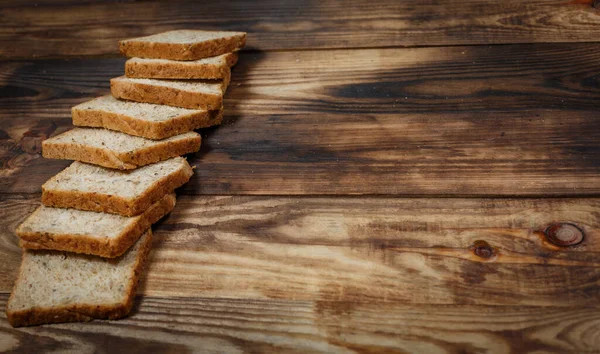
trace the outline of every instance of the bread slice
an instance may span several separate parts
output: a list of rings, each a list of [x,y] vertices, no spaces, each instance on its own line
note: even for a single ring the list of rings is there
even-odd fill
[[[169,80],[147,79],[129,78],[122,76],[110,80],[111,84],[111,92],[114,97],[139,102],[159,104],[192,109],[205,109],[212,110],[222,107],[223,95],[229,82],[225,80]]]
[[[152,140],[140,137],[131,136],[123,133],[104,129],[92,128],[76,128],[64,133],[43,141],[42,146],[43,157],[49,158],[74,160],[98,165],[110,168],[125,170],[132,169],[174,157],[199,151],[201,142],[201,135],[195,132],[189,132],[161,140]]]
[[[24,250],[19,275],[8,302],[6,312],[8,321],[13,327],[65,322],[88,321],[95,318],[114,319],[127,315],[132,307],[139,277],[146,263],[151,246],[152,236],[151,231],[147,230],[132,248],[120,257],[113,259],[56,251],[40,251]]]
[[[127,216],[133,216],[141,214],[153,204],[178,187],[186,183],[193,174],[192,169],[185,159],[180,157],[176,157],[171,159],[148,165],[130,171],[119,171],[76,161],[42,185],[42,203],[47,206],[112,213]]]
[[[124,56],[133,57],[152,58],[176,60],[196,60],[209,57],[213,57],[222,54],[234,51],[243,47],[246,42],[246,32],[188,30],[175,30],[143,37],[128,39],[119,42],[120,51]]]
[[[176,201],[175,193],[171,193],[164,197],[138,216],[128,217],[112,214],[78,210],[69,208],[57,208],[41,206],[37,209],[17,228],[16,233],[20,240],[20,246],[29,249],[37,249],[56,250],[87,254],[111,258],[120,256],[135,243],[148,228],[167,214],[174,208]]]
[[[222,122],[223,112],[222,108],[217,110],[193,110],[169,106],[135,102],[115,99],[112,95],[106,95],[78,105],[72,108],[72,116],[73,124],[77,126],[100,127],[150,139],[162,139],[181,134],[196,129],[217,125]]]
[[[238,53],[228,53],[218,56],[192,61],[180,61],[161,59],[133,58],[126,61],[125,68],[126,76],[132,78],[178,79],[221,79],[230,74],[230,68],[237,63],[238,57]]]

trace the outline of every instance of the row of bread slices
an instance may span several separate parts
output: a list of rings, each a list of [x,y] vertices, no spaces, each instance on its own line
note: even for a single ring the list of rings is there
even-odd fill
[[[187,182],[194,173],[187,161],[179,156],[199,151],[201,136],[192,130],[221,123],[223,95],[230,80],[230,67],[237,62],[237,50],[244,46],[246,34],[239,32],[215,32],[182,30],[127,40],[120,42],[121,53],[131,58],[126,63],[126,76],[111,80],[111,94],[77,106],[72,109],[73,124],[79,127],[44,141],[42,147],[44,157],[76,160],[71,165],[42,185],[42,205],[19,226],[16,232],[24,249],[20,272],[7,306],[7,319],[14,326],[123,317],[131,309],[139,276],[151,248],[151,226],[175,207],[174,190]]]

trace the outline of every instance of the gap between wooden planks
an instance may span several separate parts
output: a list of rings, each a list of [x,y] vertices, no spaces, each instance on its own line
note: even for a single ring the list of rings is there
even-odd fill
[[[595,196],[600,192],[600,99],[600,44],[537,44],[506,46],[242,53],[226,98],[224,125],[205,131],[202,151],[189,156],[190,163],[198,166],[197,173],[181,192],[186,194],[331,195],[364,194],[368,195],[499,196]],[[3,193],[38,193],[43,182],[71,163],[40,158],[41,140],[71,127],[70,108],[76,104],[108,92],[108,79],[123,73],[123,59],[88,59],[84,60],[47,60],[1,63],[0,83],[3,91],[11,94],[2,103],[0,118],[5,122],[0,133],[1,189]]]
[[[600,30],[600,9],[593,6],[594,0],[506,0],[502,1],[470,0],[441,1],[437,0],[418,1],[365,0],[332,1],[299,0],[287,1],[271,0],[254,3],[240,0],[198,4],[192,1],[146,2],[126,2],[100,1],[89,4],[76,3],[72,1],[46,2],[34,5],[13,1],[4,1],[0,11],[0,16],[3,20],[0,29],[0,58],[14,58],[117,55],[117,41],[124,38],[146,35],[181,28],[249,31],[248,48],[263,50],[417,46],[551,42],[598,42],[597,34]]]
[[[599,199],[446,199],[350,198],[214,197],[180,196],[175,210],[155,228],[154,246],[148,270],[143,278],[139,293],[148,296],[200,297],[318,301],[336,301],[353,303],[456,304],[466,305],[596,307],[600,266]],[[39,197],[9,196],[0,203],[0,218],[6,221],[0,230],[0,292],[10,292],[18,268],[21,253],[13,230],[39,203]],[[573,222],[585,232],[585,240],[581,245],[562,249],[549,244],[542,233],[553,222]],[[471,248],[476,241],[485,241],[495,250],[492,258],[476,257]]]

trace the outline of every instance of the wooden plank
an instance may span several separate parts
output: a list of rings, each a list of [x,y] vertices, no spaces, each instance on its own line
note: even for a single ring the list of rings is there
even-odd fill
[[[480,195],[597,195],[600,190],[600,117],[597,113],[600,108],[600,44],[538,44],[509,46],[244,53],[234,71],[232,83],[225,100],[225,122],[221,127],[204,131],[203,151],[190,157],[190,162],[198,166],[195,176],[182,192],[186,194],[356,194],[475,196]],[[2,162],[0,190],[10,193],[37,193],[43,182],[66,166],[68,162],[42,159],[39,154],[40,140],[70,127],[70,106],[108,92],[108,78],[122,74],[123,59],[95,59],[91,60],[55,60],[24,62],[5,62],[1,64],[0,89],[7,94],[0,110],[0,119],[5,122],[1,136]]]
[[[84,324],[63,324],[30,328],[12,329],[6,322],[4,312],[0,313],[0,351],[35,352],[46,349],[79,352],[127,350],[136,353],[172,351],[182,352],[278,352],[301,353],[312,352],[345,353],[351,352],[430,353],[492,352],[496,353],[529,352],[583,353],[597,351],[597,339],[594,330],[600,323],[600,310],[585,308],[511,307],[460,305],[447,306],[384,304],[356,304],[340,302],[325,302],[197,298],[166,298],[144,297],[138,299],[134,316],[118,321],[96,321]],[[4,307],[8,295],[0,295],[0,305]]]
[[[273,0],[256,2],[236,1],[204,2],[200,7],[195,1],[161,2],[113,2],[85,4],[68,4],[72,1],[61,1],[57,6],[46,2],[37,6],[5,6],[0,9],[0,58],[17,58],[96,55],[117,55],[117,41],[124,38],[145,35],[180,28],[243,30],[249,32],[248,47],[260,50],[330,48],[452,45],[550,42],[583,42],[598,41],[597,34],[600,30],[600,9],[593,7],[594,0],[532,0],[528,1],[512,0],[493,2],[485,0],[424,1],[354,0],[330,2],[307,0]]]
[[[123,2],[132,2],[137,0],[37,0],[33,3],[25,3],[19,0],[0,0],[0,6],[2,9],[13,8],[31,7],[48,6],[66,5],[87,4],[105,4]]]
[[[181,196],[174,211],[155,228],[154,248],[147,273],[143,277],[140,293],[148,296],[233,298],[265,300],[270,299],[382,304],[386,303],[417,304],[462,305],[598,307],[600,235],[598,214],[600,199],[455,199],[227,197],[201,197]],[[0,218],[6,221],[0,232],[0,293],[9,291],[16,275],[20,253],[13,230],[37,205],[39,198],[8,197],[0,205]],[[560,248],[549,243],[543,235],[545,229],[556,221],[576,224],[585,233],[584,242],[574,247]]]

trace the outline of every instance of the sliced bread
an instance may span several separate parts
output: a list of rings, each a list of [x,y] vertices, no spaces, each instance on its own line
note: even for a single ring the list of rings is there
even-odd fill
[[[228,53],[218,56],[192,61],[180,61],[161,59],[133,58],[126,61],[125,68],[126,76],[132,78],[178,79],[221,79],[230,74],[230,68],[237,63],[238,57],[238,53]]]
[[[42,203],[47,206],[112,213],[127,216],[133,216],[141,214],[153,204],[178,187],[184,184],[189,180],[193,173],[192,169],[185,159],[180,157],[170,159],[148,165],[133,170],[121,171],[75,161],[68,167],[47,181],[42,187]]]
[[[128,134],[153,139],[162,139],[181,134],[192,130],[221,124],[224,110],[193,110],[169,106],[135,102],[115,99],[112,95],[106,95],[78,105],[72,108],[72,116],[73,124],[77,126],[98,127],[119,131]]]
[[[110,168],[125,170],[132,169],[174,157],[199,151],[201,142],[201,135],[195,132],[189,132],[161,140],[152,140],[141,137],[136,137],[123,133],[104,129],[92,128],[76,128],[64,133],[43,141],[42,146],[43,157],[48,158],[74,160],[98,165]]]
[[[20,240],[20,247],[34,249],[59,250],[111,258],[120,256],[131,247],[148,228],[167,214],[174,208],[176,201],[175,193],[171,193],[164,197],[138,216],[128,217],[112,214],[78,210],[69,208],[57,208],[41,206],[33,213],[17,228],[16,233]]]
[[[48,323],[87,321],[97,318],[104,319],[115,319],[127,315],[132,307],[139,278],[147,260],[151,248],[152,234],[148,229],[139,240],[121,257],[113,259],[56,251],[46,251],[24,250],[19,275],[9,299],[6,312],[8,321],[13,327],[36,325]]]
[[[235,51],[237,49],[244,47],[246,40],[246,32],[188,30],[175,30],[148,36],[123,40],[119,42],[120,52],[124,55],[130,57],[152,58],[176,60],[196,60]]]
[[[114,97],[139,102],[159,104],[192,109],[205,109],[212,110],[222,108],[223,96],[228,82],[224,80],[169,80],[147,79],[129,78],[122,76],[110,80],[111,84],[111,92]]]

